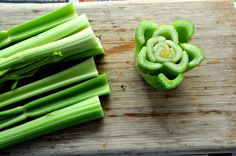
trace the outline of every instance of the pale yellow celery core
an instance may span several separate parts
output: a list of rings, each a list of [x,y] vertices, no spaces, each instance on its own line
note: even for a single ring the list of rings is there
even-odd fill
[[[164,58],[171,58],[175,56],[176,52],[171,48],[169,49],[164,49],[160,52],[160,56]]]

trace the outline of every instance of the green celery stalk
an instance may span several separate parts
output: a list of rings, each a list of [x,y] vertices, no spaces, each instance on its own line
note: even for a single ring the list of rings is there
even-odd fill
[[[86,122],[92,120],[105,117],[98,97],[96,96],[89,99],[64,108],[57,111],[52,112],[44,116],[28,122],[24,124],[8,129],[4,131],[0,132],[0,148],[2,149],[9,146],[28,140],[47,134],[53,132],[78,124]]]
[[[4,119],[0,122],[0,129],[2,129],[24,120],[30,117],[34,117],[41,116],[47,113],[60,109],[92,97],[95,96],[100,96],[108,94],[110,90],[107,77],[106,74],[104,74],[97,77],[82,83],[69,88],[50,95],[41,98],[18,107],[0,112],[0,118]]]
[[[25,77],[29,77],[35,74],[40,67],[45,64],[51,63],[51,60],[47,58],[43,60],[38,62],[35,62],[29,65],[21,67],[22,68],[17,68],[17,69],[8,73],[8,72],[1,77],[0,78],[0,83],[4,82],[8,80],[18,80]],[[104,50],[101,43],[97,37],[97,40],[98,46],[94,48],[88,50],[81,53],[75,54],[69,57],[67,57],[63,60],[60,62],[62,63],[74,60],[77,60],[82,58],[86,58],[92,56],[99,55],[104,53]]]
[[[88,27],[89,26],[89,22],[87,16],[84,14],[80,15],[82,16],[77,17],[59,25],[44,32],[36,36],[34,36],[23,41],[6,48],[0,51],[0,58],[5,58],[10,56],[18,52],[31,48],[45,44],[52,42],[65,37],[73,33],[78,32]]]
[[[71,84],[77,83],[84,80],[97,76],[98,76],[98,74],[95,63],[93,58],[91,58],[79,64],[53,75],[40,80],[13,90],[0,95],[0,108],[11,105],[13,104],[32,97],[60,88]]]
[[[102,45],[98,37],[96,38],[98,45],[98,46],[94,48],[88,50],[81,53],[76,54],[72,56],[68,57],[61,62],[66,62],[74,60],[79,60],[77,59],[85,58],[95,55],[99,55],[104,53],[104,50]]]
[[[70,3],[62,7],[47,14],[34,19],[22,24],[16,26],[6,31],[1,31],[0,34],[0,48],[2,48],[12,43],[18,42],[30,37],[38,34],[54,27],[78,16],[77,12],[72,3]]]
[[[13,72],[17,69],[28,66],[29,68],[28,70],[23,72],[24,73],[19,73],[19,75],[23,75],[28,72],[34,70],[36,70],[42,66],[50,63],[57,62],[74,55],[77,54],[83,53],[90,50],[97,48],[101,50],[97,51],[90,52],[90,56],[98,55],[99,54],[103,54],[104,52],[103,48],[101,46],[100,40],[98,40],[90,26],[87,28],[77,33],[57,41],[53,42],[40,46],[22,51],[6,58],[4,58],[0,59],[0,72],[1,74],[0,81],[2,81],[2,79],[6,80],[8,79],[4,79],[4,75],[11,74],[11,70]],[[82,59],[85,55],[81,55]],[[17,76],[15,80],[19,79]],[[34,64],[33,66],[30,64]]]

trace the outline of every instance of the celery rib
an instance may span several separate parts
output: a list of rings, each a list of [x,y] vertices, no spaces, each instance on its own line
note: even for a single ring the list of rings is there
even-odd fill
[[[98,74],[95,63],[93,58],[91,58],[81,63],[61,72],[43,79],[32,83],[13,90],[0,95],[0,99],[1,103],[0,104],[0,108],[16,103],[25,99],[33,97],[37,95],[63,87],[72,84],[97,76],[98,76]]]
[[[0,48],[1,48],[5,47],[11,43],[13,43],[18,42],[25,39],[38,34],[56,26],[78,16],[77,12],[72,3],[70,3],[62,7],[47,14],[34,19],[22,24],[16,26],[12,28],[7,31],[1,31],[0,34]]]
[[[0,50],[0,56],[1,58],[5,58],[10,56],[18,52],[28,49],[45,44],[52,42],[67,36],[75,32],[78,32],[88,27],[89,26],[89,22],[86,15],[84,14],[80,15],[82,16],[77,17],[50,29],[36,36],[34,36],[23,41],[6,48],[2,50]]]
[[[57,61],[74,54],[83,52],[87,50],[91,49],[91,47],[95,47],[98,46],[95,34],[94,33],[90,27],[87,28],[75,34],[62,39],[57,41],[33,48],[25,50],[10,56],[6,58],[1,59],[0,62],[0,70],[5,70],[9,68],[11,69],[15,67],[16,68],[19,64],[22,65],[26,63],[31,63],[40,59],[48,57],[50,58],[52,62],[57,62]]]
[[[51,63],[58,62],[68,58],[74,55],[77,55],[77,58],[81,58],[98,55],[100,54],[104,54],[104,51],[102,45],[101,47],[100,39],[99,41],[90,27],[87,28],[77,33],[57,41],[33,48],[17,53],[6,58],[0,59],[0,71],[2,71],[9,70],[1,76],[0,81],[1,82],[8,81],[7,76],[11,75],[11,71],[15,72],[14,71],[14,70],[20,68],[17,66],[23,66],[24,64],[28,65],[33,64],[38,61],[34,66],[37,66],[36,71],[40,66],[45,65]],[[29,71],[25,71],[25,73],[19,73],[19,75],[23,75]],[[17,76],[10,79],[18,80]],[[46,60],[45,62],[39,61],[41,60]],[[24,78],[24,76],[23,76],[18,78]],[[31,71],[33,67],[30,67]]]
[[[92,120],[100,118],[103,118],[104,114],[98,97],[96,96],[91,98],[75,104],[59,110],[50,113],[44,116],[28,122],[24,124],[8,129],[4,131],[0,132],[0,148],[2,149],[9,146],[28,140],[34,138],[65,128],[78,124]]]
[[[82,83],[69,88],[50,95],[41,98],[28,103],[23,106],[21,106],[8,110],[0,112],[0,118],[11,118],[5,122],[1,122],[0,125],[0,129],[2,129],[12,125],[20,121],[24,120],[28,117],[35,117],[40,116],[53,111],[60,109],[92,97],[95,96],[100,96],[108,94],[110,90],[106,74],[104,74],[97,77]]]

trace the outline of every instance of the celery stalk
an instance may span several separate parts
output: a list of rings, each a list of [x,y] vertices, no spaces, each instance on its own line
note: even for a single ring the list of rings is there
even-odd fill
[[[56,89],[85,80],[93,77],[98,76],[98,74],[95,63],[93,58],[91,58],[79,64],[67,69],[63,71],[48,77],[32,83],[13,90],[0,95],[0,99],[1,103],[0,104],[0,108],[16,103],[25,99],[27,99]]]
[[[0,59],[0,73],[2,73],[1,77],[0,77],[0,81],[2,81],[1,79],[4,79],[4,75],[11,74],[11,71],[15,72],[15,70],[26,66],[30,66],[30,70],[27,71],[19,74],[24,76],[24,74],[30,71],[35,70],[37,70],[40,66],[55,62],[57,62],[74,55],[77,54],[82,54],[87,51],[90,51],[89,57],[90,56],[92,56],[105,53],[104,52],[104,51],[99,40],[97,38],[91,28],[92,27],[89,27],[77,33],[57,41],[53,42],[40,46],[23,51],[10,56],[9,57]],[[91,50],[95,49],[98,48],[99,50],[91,52],[90,49]],[[81,55],[81,59],[82,58],[86,57],[83,55]],[[16,81],[20,78],[16,77]],[[32,67],[31,64],[35,64]],[[35,65],[37,68],[35,69]],[[88,57],[88,55],[85,56]]]
[[[38,62],[35,62],[27,66],[24,66],[20,68],[10,72],[5,72],[7,73],[3,75],[5,76],[0,77],[0,83],[9,80],[18,80],[25,77],[29,77],[35,74],[40,67],[45,64],[47,64],[51,62],[51,60],[46,58],[46,59],[43,60]],[[99,55],[104,53],[104,50],[98,38],[97,37],[98,46],[94,48],[88,50],[81,53],[76,54],[69,57],[67,57],[63,60],[60,62],[66,62],[74,60],[77,60],[82,58],[86,58],[92,56]]]
[[[65,62],[73,60],[75,60],[88,57],[90,56],[101,55],[99,54],[104,54],[104,50],[102,45],[98,37],[96,38],[98,46],[94,48],[88,50],[84,52],[76,54],[70,57],[68,57],[63,61],[62,62],[66,61]]]
[[[6,31],[1,31],[0,34],[0,48],[2,48],[12,43],[18,42],[25,39],[38,34],[54,27],[78,16],[77,12],[72,3],[70,3],[62,7],[47,14],[34,19],[22,24],[16,26]]]
[[[89,26],[89,22],[87,16],[84,14],[80,16],[70,20],[57,26],[46,31],[36,36],[34,36],[23,41],[6,48],[0,51],[0,56],[1,58],[5,58],[10,56],[18,52],[31,48],[55,41],[59,39],[63,38],[73,33],[78,32],[88,27]]]
[[[106,74],[104,74],[97,77],[82,83],[69,88],[47,96],[41,98],[18,107],[3,111],[0,112],[0,118],[4,118],[3,119],[0,123],[0,129],[2,129],[24,120],[30,117],[34,117],[41,116],[45,114],[62,108],[76,103],[92,97],[95,96],[100,96],[108,94],[110,91],[108,82]]]
[[[4,131],[0,132],[0,148],[2,149],[9,146],[28,140],[47,134],[53,132],[78,124],[92,120],[105,117],[98,97],[96,96],[89,99],[64,108],[57,111],[52,112],[44,116],[28,122],[24,124],[8,129]]]

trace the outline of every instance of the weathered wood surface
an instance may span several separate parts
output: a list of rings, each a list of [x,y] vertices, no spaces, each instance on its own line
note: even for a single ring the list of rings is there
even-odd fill
[[[181,2],[177,1],[167,2],[162,1],[142,2],[116,2],[76,4],[79,12],[87,14],[97,35],[101,35],[102,41],[107,54],[103,57],[97,58],[97,64],[100,72],[108,72],[110,79],[110,84],[112,92],[110,96],[101,98],[106,115],[104,119],[76,126],[26,142],[0,152],[0,155],[53,155],[86,154],[137,153],[147,153],[151,154],[162,153],[197,153],[212,152],[235,151],[236,147],[236,17],[232,1],[227,0],[207,1],[202,0],[196,1]],[[136,70],[133,63],[134,35],[134,30],[139,20],[148,19],[165,24],[181,18],[192,20],[196,25],[196,33],[192,41],[204,49],[206,56],[205,62],[199,67],[185,74],[185,81],[178,89],[168,92],[157,92],[144,82]],[[0,4],[0,26],[2,30],[47,12],[61,6],[61,4],[20,4]]]

